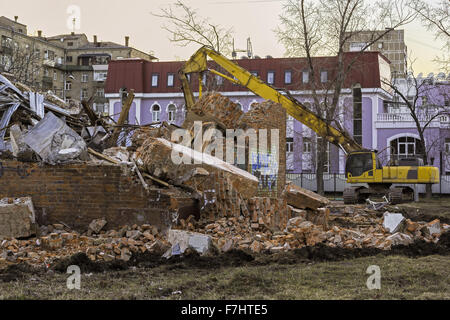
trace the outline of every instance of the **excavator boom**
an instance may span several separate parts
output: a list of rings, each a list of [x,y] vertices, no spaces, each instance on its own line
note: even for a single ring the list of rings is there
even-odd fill
[[[231,81],[243,86],[264,99],[279,103],[286,109],[287,113],[316,132],[319,136],[323,137],[332,143],[342,148],[344,152],[348,154],[357,151],[361,151],[364,149],[350,137],[345,131],[336,129],[325,121],[309,110],[301,103],[292,97],[283,94],[246,70],[228,59],[219,53],[205,46],[198,50],[183,67],[180,71],[180,77],[182,84],[187,110],[195,103],[195,99],[186,75],[190,73],[201,73],[206,71],[210,71]],[[207,57],[209,57],[225,70],[231,74],[234,78],[229,77],[215,70],[209,70],[207,64]],[[202,90],[202,81],[199,81],[199,91],[200,97]]]

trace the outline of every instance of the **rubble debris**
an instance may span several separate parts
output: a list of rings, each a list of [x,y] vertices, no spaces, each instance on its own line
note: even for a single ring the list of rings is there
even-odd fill
[[[158,138],[157,139],[149,138],[145,142],[137,151],[137,163],[143,170],[160,179],[170,182],[175,182],[181,177],[191,173],[191,170],[197,167],[202,167],[211,174],[207,177],[203,176],[198,180],[194,178],[183,183],[199,191],[204,191],[213,189],[215,177],[222,173],[228,178],[235,189],[246,199],[250,198],[256,194],[258,183],[258,179],[249,173],[210,155],[200,153],[190,148],[177,144],[172,143],[164,139]],[[183,163],[178,163],[172,160],[172,154],[177,154],[184,159]]]
[[[205,254],[211,249],[212,241],[210,236],[199,233],[191,232],[180,230],[169,230],[168,240],[172,245],[171,249],[165,256],[166,258],[176,253],[182,254],[189,248],[196,250],[200,254]]]
[[[391,242],[393,246],[394,245],[408,245],[413,243],[413,241],[412,237],[408,235],[403,233],[398,232],[386,238],[386,240]]]
[[[83,139],[73,130],[51,112],[47,112],[43,120],[42,120],[27,133],[24,138],[25,142],[47,163],[54,164],[75,159],[88,160],[87,147]]]
[[[126,147],[113,147],[103,150],[102,154],[119,161],[120,162],[125,163],[129,163],[130,161],[130,155]]]
[[[6,198],[0,200],[0,239],[11,238],[18,238],[29,237],[35,234],[34,223],[35,225],[35,214],[32,200],[29,196],[24,198],[16,198],[18,199]]]
[[[96,234],[100,233],[101,230],[106,226],[107,222],[106,220],[102,218],[103,219],[96,219],[92,221],[89,225],[89,230]]]
[[[383,216],[384,217],[383,226],[387,231],[393,234],[400,230],[403,225],[405,221],[405,219],[403,215],[399,213],[391,213],[387,211],[386,211]]]
[[[33,160],[33,152],[31,148],[25,143],[23,134],[21,130],[19,125],[15,124],[9,128],[10,135],[10,139],[12,150],[13,156],[17,158],[19,161],[23,161],[25,162]]]
[[[386,201],[382,202],[376,202],[369,200],[371,199],[366,199],[367,204],[368,202],[368,207],[374,210],[380,210],[386,206],[390,203],[386,196],[385,196],[382,198]]]
[[[436,219],[426,224],[421,230],[424,234],[429,236],[440,235],[441,233],[440,220],[438,219]]]
[[[313,192],[302,188],[291,183],[286,186],[285,192],[287,199],[288,204],[298,209],[312,209],[314,210],[321,207],[324,207],[330,203],[328,199]]]

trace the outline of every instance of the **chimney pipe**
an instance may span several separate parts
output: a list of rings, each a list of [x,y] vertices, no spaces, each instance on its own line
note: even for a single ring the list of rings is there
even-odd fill
[[[18,16],[15,16],[16,17],[14,17],[16,24],[18,20]]]
[[[38,30],[38,37],[41,38],[42,36],[42,31],[40,30]]]
[[[94,43],[97,44],[97,35],[92,36],[94,37]]]
[[[125,46],[128,47],[129,45],[129,41],[130,37],[128,36],[126,36],[125,39]]]

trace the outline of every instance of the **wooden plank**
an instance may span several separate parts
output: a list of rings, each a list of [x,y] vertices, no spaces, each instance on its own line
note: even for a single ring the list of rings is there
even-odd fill
[[[105,155],[98,152],[97,152],[91,148],[88,148],[88,152],[101,159],[105,160],[114,164],[120,164],[121,162],[110,157]]]

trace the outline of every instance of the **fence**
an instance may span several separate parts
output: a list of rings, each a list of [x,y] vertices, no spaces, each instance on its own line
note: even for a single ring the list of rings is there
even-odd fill
[[[325,192],[336,193],[342,193],[345,188],[352,186],[352,185],[347,183],[346,180],[345,175],[336,173],[334,174],[328,174],[324,173],[323,176],[324,184],[324,188]],[[286,175],[286,179],[303,188],[313,191],[317,191],[316,177],[316,173],[291,173]],[[446,195],[450,194],[450,175],[444,175],[440,177],[440,184],[433,184],[432,189],[433,194],[439,194]],[[425,185],[421,184],[417,185],[418,193],[425,193]],[[410,186],[414,188],[414,185],[410,185]]]

